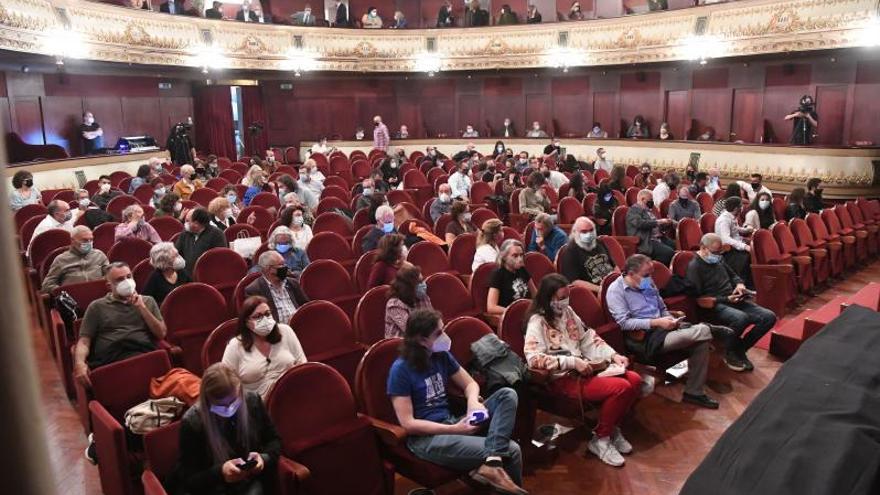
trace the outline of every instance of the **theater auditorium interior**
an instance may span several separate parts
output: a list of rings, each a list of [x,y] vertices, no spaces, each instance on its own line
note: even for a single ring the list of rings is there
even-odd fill
[[[1,483],[19,494],[186,495],[446,495],[489,494],[876,495],[880,488],[880,4],[874,0],[0,0],[0,120],[8,212],[0,222],[4,271],[10,276],[0,304],[6,338],[1,348],[0,431],[9,452]]]

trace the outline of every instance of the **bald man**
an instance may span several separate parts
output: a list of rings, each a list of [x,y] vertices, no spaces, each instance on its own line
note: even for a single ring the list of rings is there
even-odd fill
[[[93,233],[87,226],[75,226],[71,234],[71,244],[69,250],[57,256],[53,261],[47,274],[42,283],[42,292],[49,293],[62,285],[97,280],[102,278],[108,264],[108,260],[105,254],[101,251],[93,248]]]
[[[389,144],[390,138],[389,132],[387,126],[382,121],[382,117],[378,115],[373,118],[374,126],[374,132],[373,139],[374,137],[373,148],[384,151],[387,150]]]
[[[598,294],[600,290],[601,283],[605,276],[618,270],[614,265],[611,256],[603,243],[598,241],[598,235],[596,227],[593,221],[583,216],[576,219],[569,235],[569,241],[566,248],[561,254],[560,263],[561,274],[571,281],[573,285],[584,287]]]

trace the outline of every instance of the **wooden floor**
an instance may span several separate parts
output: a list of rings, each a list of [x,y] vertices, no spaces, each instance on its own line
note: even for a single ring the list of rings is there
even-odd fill
[[[680,403],[682,384],[658,385],[654,394],[636,404],[633,415],[624,422],[623,431],[634,447],[634,453],[627,457],[627,464],[621,468],[606,467],[593,456],[584,457],[588,429],[569,420],[539,413],[538,424],[556,422],[577,427],[558,441],[560,454],[555,463],[530,469],[526,474],[525,488],[534,494],[563,494],[588,493],[592,495],[617,494],[676,495],[688,476],[701,461],[719,437],[775,375],[782,363],[762,349],[753,349],[749,354],[757,369],[751,373],[735,373],[724,367],[717,352],[712,357],[709,374],[708,392],[722,404],[719,410],[711,411]],[[35,331],[33,344],[39,373],[48,444],[59,493],[73,495],[101,493],[97,469],[82,458],[86,440],[76,414],[64,394],[57,370],[41,333]],[[804,308],[817,308],[836,296],[853,294],[868,282],[880,280],[880,261],[876,261],[807,301],[789,316],[796,314]],[[470,489],[452,484],[438,491],[442,494],[467,494]],[[414,485],[401,478],[397,484],[397,495],[405,495]]]

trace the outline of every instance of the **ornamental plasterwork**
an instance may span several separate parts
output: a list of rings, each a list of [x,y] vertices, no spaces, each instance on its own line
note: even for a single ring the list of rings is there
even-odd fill
[[[583,65],[611,65],[685,60],[684,40],[693,36],[697,18],[706,17],[706,33],[724,44],[720,57],[850,47],[857,45],[867,20],[878,11],[879,0],[750,0],[615,19],[535,25],[500,26],[477,29],[348,30],[247,24],[168,15],[79,0],[0,0],[0,49],[48,54],[45,47],[49,35],[63,26],[55,8],[65,8],[72,29],[80,35],[89,59],[120,62],[196,66],[192,55],[205,47],[202,31],[210,31],[214,48],[226,61],[224,66],[237,69],[286,70],[285,62],[295,36],[300,36],[307,53],[315,58],[315,69],[330,71],[381,72],[406,72],[418,70],[416,61],[427,51],[427,38],[435,38],[436,56],[442,59],[443,71],[547,67],[549,53],[556,47],[560,31],[568,31],[568,49],[583,54]]]

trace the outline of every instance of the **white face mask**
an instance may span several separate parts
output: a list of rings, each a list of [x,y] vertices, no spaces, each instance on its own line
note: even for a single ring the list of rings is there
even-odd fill
[[[439,195],[439,199],[440,201],[445,203],[450,201],[450,195],[446,193],[443,193]]]
[[[450,337],[443,331],[440,336],[435,340],[431,348],[432,352],[446,352],[450,351],[452,342]]]
[[[179,271],[184,269],[186,265],[185,259],[180,255],[178,255],[173,262],[172,268],[176,271]]]
[[[770,206],[770,201],[768,200],[760,200],[759,202],[759,206],[760,208],[765,210],[769,208]]]
[[[118,296],[125,298],[127,298],[134,294],[135,290],[135,282],[132,278],[128,278],[116,284],[115,289]]]
[[[104,194],[110,191],[111,185],[110,183],[102,183],[100,186],[100,192]]]
[[[274,328],[276,324],[275,320],[270,316],[265,316],[256,321],[254,325],[253,332],[257,335],[261,337],[265,337],[269,335]]]

